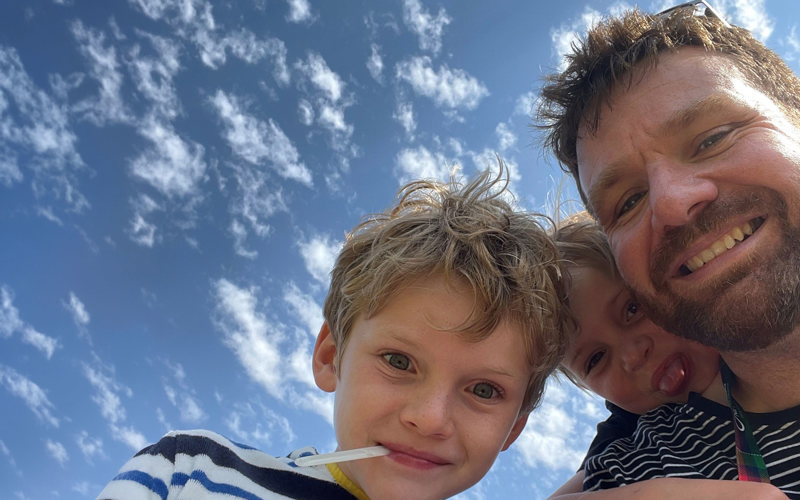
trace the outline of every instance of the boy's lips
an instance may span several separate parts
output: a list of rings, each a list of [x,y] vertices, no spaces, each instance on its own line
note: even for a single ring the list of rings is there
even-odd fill
[[[655,371],[651,379],[651,386],[654,391],[662,392],[669,397],[674,397],[684,392],[689,383],[691,372],[691,361],[681,353],[677,353],[670,356],[663,361]]]
[[[452,464],[449,460],[435,454],[422,451],[404,445],[389,443],[380,443],[390,450],[389,458],[403,465],[418,469],[430,469],[441,466]]]

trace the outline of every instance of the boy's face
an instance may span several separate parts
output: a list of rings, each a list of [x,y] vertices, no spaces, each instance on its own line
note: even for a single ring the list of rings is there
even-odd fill
[[[607,273],[586,266],[573,271],[573,280],[569,303],[580,327],[565,356],[564,365],[592,391],[630,412],[642,414],[667,402],[685,403],[690,392],[703,393],[716,376],[719,364],[717,351],[704,345],[675,336],[656,326],[644,315],[621,279],[609,277]]]
[[[314,375],[320,389],[336,392],[334,421],[339,451],[383,444],[392,451],[388,456],[340,463],[341,470],[372,498],[429,499],[449,497],[471,486],[484,476],[501,450],[505,450],[520,434],[528,417],[519,413],[532,371],[522,345],[520,328],[504,322],[482,342],[469,342],[456,333],[441,330],[463,323],[473,306],[472,293],[460,283],[448,286],[443,277],[432,277],[413,282],[389,301],[383,309],[368,319],[360,317],[354,325],[339,367],[335,367],[336,348],[327,326],[323,326],[314,349]]]

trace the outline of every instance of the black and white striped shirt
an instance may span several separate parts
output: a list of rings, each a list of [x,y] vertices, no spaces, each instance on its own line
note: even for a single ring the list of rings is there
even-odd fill
[[[692,392],[688,403],[664,405],[640,417],[634,435],[614,441],[603,452],[588,459],[585,466],[584,490],[606,489],[659,477],[705,478],[734,480],[738,477],[734,432],[731,409]],[[746,413],[768,470],[771,482],[790,497],[800,499],[800,406],[772,413]]]

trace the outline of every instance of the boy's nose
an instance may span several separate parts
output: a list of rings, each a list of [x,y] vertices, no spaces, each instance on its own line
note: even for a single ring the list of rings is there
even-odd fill
[[[453,431],[453,424],[451,416],[451,408],[452,402],[449,395],[446,391],[431,389],[411,396],[401,411],[400,417],[404,425],[413,429],[424,436],[444,438],[449,437]]]

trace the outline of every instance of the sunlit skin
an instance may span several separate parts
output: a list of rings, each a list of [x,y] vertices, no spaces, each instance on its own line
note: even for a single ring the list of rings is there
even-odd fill
[[[522,330],[504,321],[482,342],[470,342],[455,332],[442,330],[462,323],[473,307],[473,296],[461,283],[449,284],[441,277],[427,277],[413,283],[392,298],[384,308],[370,318],[361,317],[355,322],[339,366],[335,366],[336,348],[327,326],[323,326],[314,349],[313,364],[316,383],[325,391],[335,391],[334,422],[339,449],[351,449],[380,444],[392,450],[389,456],[340,463],[341,470],[373,499],[436,499],[449,497],[471,486],[483,477],[501,451],[506,449],[521,433],[528,417],[519,413],[532,371],[521,343]]]
[[[588,266],[571,270],[572,282],[569,300],[579,328],[566,354],[564,364],[587,388],[624,409],[637,414],[643,414],[665,403],[686,403],[690,392],[703,393],[718,377],[719,356],[716,350],[668,333],[651,322],[645,315],[621,279],[603,271]]]
[[[605,230],[624,279],[635,289],[655,321],[666,328],[724,350],[751,350],[764,347],[794,328],[792,324],[780,331],[762,322],[785,307],[775,305],[795,284],[786,285],[777,278],[785,275],[796,282],[796,265],[786,257],[796,255],[790,236],[800,225],[800,132],[777,105],[747,82],[724,56],[711,55],[698,48],[684,48],[676,53],[665,53],[641,79],[634,75],[632,86],[621,86],[612,97],[612,107],[603,107],[596,135],[581,128],[577,148],[581,185]],[[754,233],[690,273],[687,265],[745,225],[752,226]],[[682,324],[674,306],[682,300],[696,304],[694,317]],[[709,320],[708,327],[691,331],[694,319]]]

